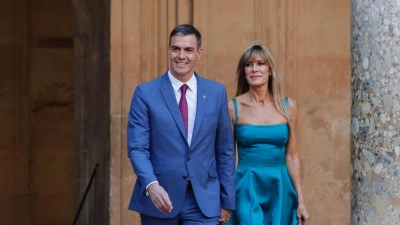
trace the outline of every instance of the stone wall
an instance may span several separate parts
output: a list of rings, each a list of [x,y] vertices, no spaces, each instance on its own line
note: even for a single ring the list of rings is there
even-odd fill
[[[4,0],[0,5],[0,25],[1,29],[0,44],[0,115],[1,119],[0,142],[0,218],[1,224],[11,225],[20,224],[72,224],[74,212],[74,132],[73,128],[74,110],[74,64],[72,40],[72,29],[67,2],[63,0],[50,0],[46,1],[30,0]]]
[[[111,16],[106,13],[108,8],[98,6],[108,1],[98,1],[96,7],[83,8],[79,5],[90,1],[73,0],[79,10],[86,10],[94,17],[89,21],[78,21],[72,26],[70,12],[66,0],[5,0],[0,5],[0,27],[2,32],[0,38],[0,114],[2,118],[0,134],[0,221],[4,224],[71,224],[74,214],[74,196],[83,194],[74,191],[74,166],[81,167],[78,188],[82,192],[95,162],[109,159],[105,154],[110,154],[110,176],[101,182],[109,181],[110,193],[101,195],[105,206],[110,203],[110,224],[140,224],[138,214],[126,210],[136,177],[127,158],[126,145],[126,126],[128,109],[134,88],[141,83],[161,75],[168,69],[167,46],[169,33],[176,24],[191,23],[199,29],[203,36],[203,55],[196,69],[200,75],[221,82],[227,87],[229,98],[233,97],[235,89],[235,69],[240,54],[256,40],[270,46],[276,58],[285,94],[298,102],[300,109],[298,132],[301,158],[304,193],[313,224],[349,224],[350,218],[350,59],[350,2],[343,0],[300,1],[180,0],[170,1],[111,0]],[[74,155],[74,120],[73,93],[79,88],[79,94],[90,91],[81,86],[77,87],[73,84],[91,81],[97,94],[78,97],[82,106],[74,119],[83,123],[91,121],[90,133],[85,133],[90,140],[79,140],[91,144],[90,163],[80,165],[86,153],[79,150],[80,155]],[[75,43],[84,44],[93,41],[84,38],[105,34],[99,40],[109,40],[106,15],[111,17],[110,88],[101,80],[106,77],[109,45],[102,42],[92,42],[93,51],[88,55],[79,48],[75,48],[75,64],[71,37],[75,36]],[[109,113],[103,110],[107,104],[103,95],[110,91],[110,118],[111,122],[109,131],[100,132],[109,125],[103,122]],[[80,68],[82,74],[89,75],[76,82],[74,75],[74,68]],[[102,142],[95,142],[96,136],[105,134],[110,136],[110,147],[102,135]],[[86,100],[94,106],[84,108]],[[101,121],[102,129],[94,126]],[[90,118],[82,119],[90,111]],[[88,73],[82,72],[86,68],[90,68]]]
[[[111,224],[140,224],[138,214],[127,210],[135,179],[126,151],[126,129],[127,115],[133,91],[138,84],[162,75],[168,69],[167,48],[169,31],[177,24],[190,23],[199,29],[203,36],[203,55],[196,69],[200,75],[223,83],[228,89],[228,97],[232,98],[234,94],[236,64],[241,53],[255,41],[260,41],[270,46],[277,59],[279,73],[282,79],[285,94],[298,102],[300,109],[298,131],[298,145],[301,156],[303,183],[305,197],[311,217],[312,224],[348,224],[350,219],[350,150],[350,37],[350,2],[343,0],[335,1],[325,0],[279,1],[201,0],[153,1],[125,0],[111,0],[111,161]]]

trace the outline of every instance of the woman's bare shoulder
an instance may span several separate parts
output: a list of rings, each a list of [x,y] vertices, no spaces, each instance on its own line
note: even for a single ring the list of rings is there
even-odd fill
[[[298,105],[298,104],[294,99],[288,98],[288,102],[289,110],[297,110],[299,106]]]
[[[238,103],[239,104],[244,103],[246,101],[247,97],[247,93],[240,95],[235,98]]]

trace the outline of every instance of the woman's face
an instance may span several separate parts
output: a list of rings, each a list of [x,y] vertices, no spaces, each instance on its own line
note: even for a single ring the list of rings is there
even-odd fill
[[[248,59],[250,60],[246,62],[244,70],[246,75],[246,79],[250,86],[255,86],[268,85],[268,81],[270,73],[270,71],[269,67],[263,59],[258,53],[254,58]]]

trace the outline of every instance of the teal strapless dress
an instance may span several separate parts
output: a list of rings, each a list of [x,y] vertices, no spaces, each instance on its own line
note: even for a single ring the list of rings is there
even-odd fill
[[[235,134],[238,152],[238,166],[236,170],[236,209],[232,214],[230,221],[226,224],[233,225],[297,225],[296,213],[298,204],[297,198],[297,194],[291,181],[287,168],[285,158],[286,146],[289,135],[288,124],[262,125],[238,125],[235,120]],[[233,98],[235,109],[235,118],[238,119],[236,102]]]

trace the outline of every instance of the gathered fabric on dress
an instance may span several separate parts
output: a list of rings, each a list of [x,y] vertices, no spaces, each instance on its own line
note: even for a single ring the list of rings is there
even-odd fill
[[[237,145],[238,157],[238,165],[236,171],[236,210],[232,212],[232,216],[227,225],[293,225],[297,224],[296,212],[298,204],[297,199],[297,195],[289,175],[285,160],[286,152],[286,147],[289,136],[289,128],[287,123],[266,125],[237,124],[238,113],[236,100],[232,99],[235,110],[235,136]],[[285,99],[287,105],[288,100]]]

